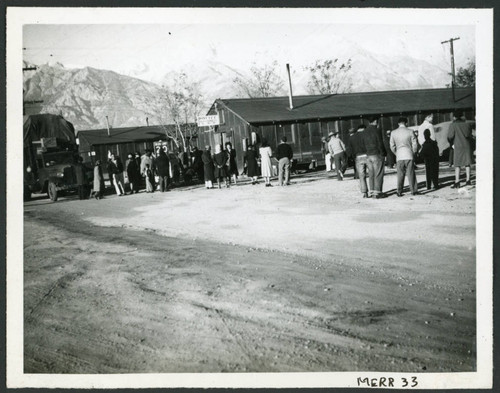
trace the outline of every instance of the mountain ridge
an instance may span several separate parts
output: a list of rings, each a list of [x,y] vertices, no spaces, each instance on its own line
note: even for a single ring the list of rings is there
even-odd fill
[[[38,65],[36,71],[25,72],[23,84],[25,101],[44,100],[41,105],[28,107],[26,112],[61,114],[79,130],[106,128],[106,116],[112,128],[146,125],[146,117],[150,125],[159,124],[166,120],[151,113],[151,102],[160,94],[162,84],[171,88],[177,72],[168,72],[158,84],[143,80],[137,77],[127,76],[111,70],[103,70],[91,67],[77,68],[66,68],[61,63]],[[446,71],[425,61],[402,56],[379,59],[371,53],[358,48],[352,48],[351,92],[360,92],[445,87],[449,77]],[[205,114],[216,98],[244,98],[234,81],[236,77],[249,77],[249,71],[237,69],[212,58],[201,67],[193,64],[183,70],[190,80],[199,84],[203,102],[201,114]],[[293,70],[292,79],[294,95],[307,95],[308,76],[305,71]],[[276,70],[283,79],[286,74],[285,70]],[[281,95],[287,95],[285,86]]]

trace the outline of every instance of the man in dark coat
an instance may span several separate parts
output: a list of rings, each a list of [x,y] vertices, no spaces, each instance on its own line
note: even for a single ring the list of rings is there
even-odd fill
[[[125,164],[125,170],[127,174],[130,186],[131,194],[140,192],[139,191],[141,180],[140,168],[137,162],[132,153],[128,153],[128,158]]]
[[[472,163],[472,150],[471,146],[472,134],[472,123],[465,123],[464,115],[461,110],[456,110],[453,115],[455,120],[450,125],[448,133],[448,141],[454,148],[453,164],[455,168],[455,182],[452,186],[452,188],[460,188],[460,169],[465,166],[466,176],[466,185],[471,185],[470,176],[470,167]]]
[[[233,148],[231,143],[227,141],[225,145],[226,149],[226,153],[228,157],[228,176],[234,179],[234,184],[236,184],[238,175],[238,168],[236,162],[236,152]]]
[[[214,164],[211,153],[211,148],[209,145],[205,145],[205,150],[202,154],[201,157],[203,165],[203,172],[205,184],[207,189],[213,189],[214,173]]]
[[[348,156],[352,157],[355,161],[356,171],[358,175],[360,184],[360,190],[364,198],[369,198],[366,179],[368,170],[367,157],[365,144],[364,139],[365,126],[362,124],[357,128],[357,132],[353,133],[349,138],[346,149]]]
[[[163,149],[160,149],[159,154],[156,160],[156,166],[157,174],[159,178],[160,191],[163,192],[168,191],[168,183],[170,171],[170,164],[169,159],[166,153]]]
[[[438,145],[436,141],[431,139],[431,133],[429,129],[425,129],[423,133],[425,141],[422,146],[420,153],[420,157],[424,160],[425,164],[426,172],[426,186],[429,191],[431,188],[431,182],[433,191],[439,188],[438,181],[439,183],[439,149]]]
[[[83,160],[81,156],[77,156],[77,162],[75,166],[75,172],[76,182],[78,189],[79,199],[82,200],[87,199],[88,195],[88,185],[89,183],[87,178],[86,169],[83,163]]]
[[[279,186],[290,185],[290,180],[289,182],[290,174],[290,162],[293,157],[293,151],[290,145],[286,143],[287,141],[286,135],[281,138],[281,141],[276,150],[276,157],[278,161],[278,166],[279,170],[278,175],[278,180]]]
[[[202,182],[204,179],[204,163],[202,159],[203,152],[199,150],[196,146],[194,146],[191,153],[193,161],[192,166],[193,170],[196,172],[197,176],[199,182]]]
[[[373,116],[369,118],[369,124],[363,134],[364,143],[366,148],[368,172],[369,178],[370,191],[376,199],[383,197],[382,188],[383,188],[384,168],[384,157],[386,154],[381,133],[377,126],[378,124],[378,116]]]

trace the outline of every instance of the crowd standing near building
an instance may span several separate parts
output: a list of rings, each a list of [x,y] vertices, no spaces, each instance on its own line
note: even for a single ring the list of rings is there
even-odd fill
[[[388,196],[383,192],[384,166],[396,168],[396,195],[402,197],[406,176],[411,195],[419,195],[415,169],[417,157],[425,163],[426,189],[432,191],[439,189],[439,165],[440,153],[433,124],[434,115],[428,112],[418,130],[408,129],[408,119],[403,116],[398,119],[398,129],[382,131],[379,127],[379,118],[375,116],[368,119],[368,125],[361,123],[357,128],[351,127],[345,142],[340,138],[337,131],[329,132],[327,137],[321,137],[321,149],[325,158],[325,167],[335,168],[337,180],[343,181],[347,167],[353,167],[354,179],[358,180],[362,197],[379,199]],[[203,152],[194,146],[187,150],[169,154],[167,145],[157,146],[155,155],[150,149],[145,149],[143,156],[140,152],[129,152],[124,166],[118,156],[109,151],[106,165],[110,182],[118,196],[126,195],[125,184],[129,186],[130,194],[137,193],[142,189],[149,193],[156,191],[164,192],[181,184],[180,175],[185,185],[191,184],[193,178],[205,183],[206,189],[213,189],[215,180],[219,189],[224,185],[229,189],[232,179],[236,186],[238,177],[237,154],[231,142],[215,145],[215,154],[212,154],[210,145],[206,145]],[[248,144],[243,155],[243,172],[251,181],[252,186],[258,184],[258,177],[262,176],[266,187],[272,187],[271,180],[277,169],[277,185],[282,186],[289,185],[294,151],[283,134],[274,153],[264,137],[259,144]],[[450,159],[455,168],[455,180],[451,188],[460,188],[460,170],[465,167],[466,185],[471,185],[470,172],[475,144],[472,124],[466,122],[462,111],[457,110],[449,127],[447,138],[454,153]],[[89,196],[90,185],[82,158],[78,156],[75,166],[75,177],[80,200]],[[102,162],[97,160],[93,170],[94,180],[90,195],[99,200],[103,197],[105,188]],[[277,161],[277,168],[272,163]]]

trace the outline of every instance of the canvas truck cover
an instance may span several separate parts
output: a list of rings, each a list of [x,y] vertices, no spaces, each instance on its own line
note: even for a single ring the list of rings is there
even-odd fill
[[[76,141],[75,132],[73,124],[65,120],[62,116],[50,114],[29,115],[24,124],[24,130],[23,134],[24,146],[28,145],[33,141],[37,141],[43,138],[56,138],[66,144],[76,145]]]

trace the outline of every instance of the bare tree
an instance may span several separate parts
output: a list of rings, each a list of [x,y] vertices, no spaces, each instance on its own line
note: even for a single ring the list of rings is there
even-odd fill
[[[284,82],[279,75],[277,71],[278,65],[278,61],[273,61],[272,63],[259,66],[254,62],[250,70],[250,77],[236,77],[233,81],[238,87],[243,96],[246,96],[250,98],[261,97],[270,97],[280,95],[284,93],[283,86],[284,88]]]
[[[168,86],[163,85],[159,90],[157,95],[153,99],[148,102],[149,108],[148,115],[156,119],[164,132],[166,137],[172,140],[179,149],[182,145],[183,151],[187,151],[187,137],[196,131],[196,127],[194,124],[202,109],[203,105],[203,101],[199,86],[199,83],[190,81],[184,72],[174,77],[173,82]],[[175,129],[167,126],[174,123]]]
[[[470,60],[466,67],[460,67],[457,71],[455,79],[455,87],[474,87],[475,85],[476,69],[475,60]],[[448,83],[447,87],[451,86]]]
[[[352,86],[352,82],[350,76],[350,71],[352,66],[351,59],[344,63],[340,63],[338,59],[332,60],[318,60],[312,65],[304,67],[305,70],[310,72],[310,79],[308,83],[308,92],[311,94],[333,94],[349,92]]]

